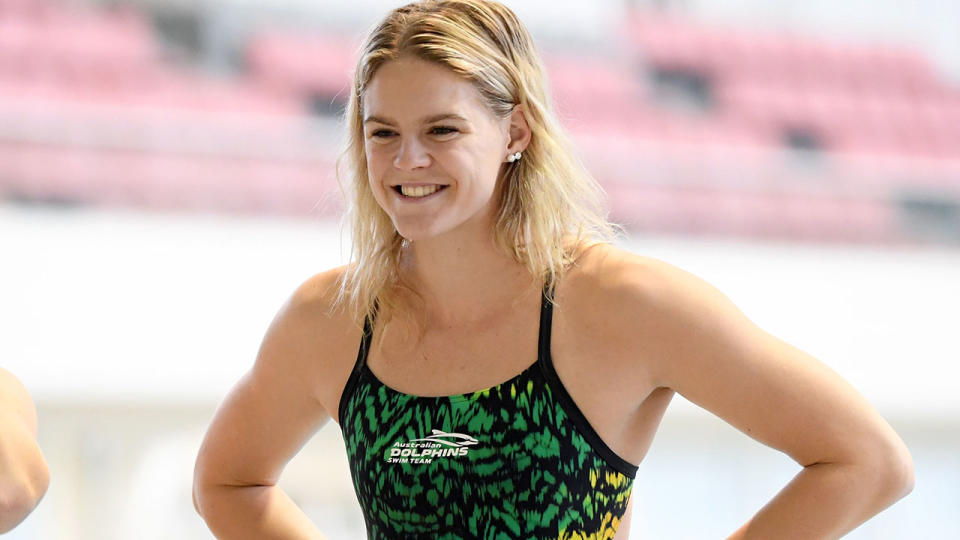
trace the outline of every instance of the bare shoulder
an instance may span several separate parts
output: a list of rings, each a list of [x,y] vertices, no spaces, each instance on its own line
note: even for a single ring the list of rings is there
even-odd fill
[[[340,390],[352,365],[348,350],[350,341],[359,340],[360,329],[353,330],[354,323],[347,310],[332,309],[344,267],[314,275],[300,285],[278,311],[265,333],[253,366],[232,388],[217,411],[201,446],[195,471],[195,503],[199,509],[205,505],[204,492],[220,485],[274,485],[288,461],[318,429],[334,418]]]
[[[588,320],[595,321],[619,336],[633,335],[637,340],[648,338],[640,330],[653,328],[658,311],[672,307],[676,308],[698,289],[710,286],[697,277],[669,263],[652,257],[637,255],[608,244],[597,244],[584,251],[577,259],[565,278],[564,287],[558,291],[558,302],[569,304],[568,316],[579,317],[585,325]]]
[[[638,255],[609,244],[603,243],[588,247],[575,262],[572,274],[587,278],[594,289],[592,292],[610,293],[615,297],[628,293],[631,303],[641,297],[650,297],[670,287],[696,287],[708,284],[693,274],[663,260],[648,256]]]
[[[281,313],[296,315],[316,315],[321,314],[334,315],[333,308],[338,287],[346,271],[346,266],[341,266],[315,274],[307,279],[295,289]]]
[[[553,340],[556,348],[569,353],[569,357],[591,358],[591,364],[602,369],[609,380],[619,381],[626,386],[622,399],[628,403],[639,403],[662,384],[655,379],[654,363],[656,359],[649,342],[655,338],[650,322],[653,317],[655,297],[662,288],[662,283],[674,271],[667,263],[648,257],[638,256],[608,244],[596,244],[582,251],[557,287],[554,323],[559,335]]]
[[[618,338],[618,346],[636,350],[654,386],[671,388],[683,394],[700,375],[709,371],[709,366],[703,363],[713,360],[720,362],[746,358],[746,350],[765,348],[767,353],[777,353],[787,346],[759,328],[743,314],[725,294],[702,278],[668,262],[649,256],[636,255],[608,244],[588,251],[583,258],[581,278],[585,283],[581,295],[592,298],[596,306],[596,313]]]
[[[659,349],[674,344],[692,330],[691,324],[734,319],[741,325],[748,322],[746,318],[721,291],[703,279],[666,261],[649,256],[637,255],[608,244],[600,244],[586,251],[571,272],[571,281],[576,284],[577,295],[595,305],[595,315],[618,332],[633,336],[643,343],[644,350]]]
[[[341,266],[317,274],[304,281],[291,295],[278,312],[265,335],[258,358],[258,364],[275,363],[275,366],[259,365],[254,368],[286,373],[290,377],[308,385],[327,411],[335,410],[336,402],[342,381],[352,366],[352,360],[362,330],[356,316],[348,307],[336,305],[336,296],[347,267]]]
[[[762,443],[782,451],[804,466],[819,462],[854,462],[862,459],[863,448],[874,448],[871,459],[882,460],[903,477],[909,475],[909,455],[901,439],[858,391],[820,360],[767,332],[748,318],[725,294],[700,277],[661,260],[631,254],[608,246],[585,259],[582,266],[592,281],[594,298],[605,310],[604,320],[623,347],[635,348],[653,385],[672,389]]]

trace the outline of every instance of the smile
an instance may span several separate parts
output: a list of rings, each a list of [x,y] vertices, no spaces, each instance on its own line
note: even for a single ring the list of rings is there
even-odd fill
[[[406,200],[421,199],[427,199],[450,186],[444,185],[435,185],[408,186],[402,185],[392,186],[393,190],[399,194],[401,198]]]

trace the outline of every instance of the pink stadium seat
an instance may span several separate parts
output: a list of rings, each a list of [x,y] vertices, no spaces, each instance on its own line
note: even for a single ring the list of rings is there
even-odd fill
[[[645,230],[879,242],[896,236],[895,208],[883,198],[899,186],[954,186],[960,171],[960,94],[940,80],[923,57],[908,49],[840,44],[819,38],[709,26],[662,15],[647,15],[625,24],[631,47],[626,59],[552,53],[544,57],[556,105],[589,166],[607,190],[614,217]],[[250,155],[157,148],[147,151],[0,142],[0,161],[8,175],[0,179],[0,195],[12,189],[33,196],[70,197],[93,204],[133,204],[156,208],[301,214],[337,207],[332,158],[321,156],[288,124],[306,116],[303,97],[346,93],[357,47],[351,38],[271,31],[260,34],[247,46],[249,77],[223,80],[164,65],[149,26],[135,10],[113,14],[30,0],[0,0],[0,119],[39,110],[72,126],[81,115],[97,111],[106,118],[123,117],[136,136],[169,140],[179,114],[183,117],[179,143],[186,146],[215,119],[224,125],[232,119],[277,116],[281,119],[258,130]],[[708,77],[716,107],[703,111],[677,111],[654,101],[643,74],[635,71],[641,65],[697,69]],[[821,138],[828,153],[814,169],[790,170],[781,140],[789,127],[811,130]],[[268,149],[270,139],[288,148],[289,154]],[[29,23],[11,24],[7,14],[14,12]],[[224,147],[237,142],[225,136]]]
[[[702,28],[700,39],[703,50],[702,66],[712,79],[721,81],[734,77],[741,71],[750,54],[750,43],[739,33],[726,28]]]
[[[349,37],[314,34],[299,35],[291,32],[265,31],[252,38],[248,46],[246,56],[249,68],[254,77],[282,89],[291,89],[304,92],[321,92],[329,94],[343,93],[347,90],[356,58],[357,44]]]
[[[56,196],[90,204],[124,205],[134,203],[153,208],[178,208],[191,207],[203,210],[246,211],[260,211],[303,214],[310,211],[318,199],[335,188],[322,174],[333,166],[330,161],[275,162],[260,160],[249,161],[226,157],[178,156],[95,149],[30,146],[13,151],[0,143],[0,158],[18,173],[15,177],[23,179],[15,186],[7,184],[2,189],[41,198]]]
[[[736,72],[740,75],[737,79],[761,82],[779,81],[785,78],[784,74],[790,74],[790,68],[785,59],[786,44],[782,36],[765,33],[758,33],[749,37],[749,43],[745,51],[744,61],[738,68]]]
[[[598,56],[568,55],[544,55],[544,62],[550,87],[556,94],[564,97],[567,101],[581,105],[599,105],[612,100],[617,103],[636,101],[647,99],[645,86],[633,72],[632,67],[624,62],[614,62]]]
[[[690,23],[664,15],[643,14],[627,22],[624,27],[625,37],[634,48],[633,52],[649,64],[671,67],[703,65],[704,51],[697,32]]]
[[[157,60],[157,48],[146,22],[135,12],[127,10],[106,14],[57,6],[50,8],[43,17],[0,19],[0,71],[14,77],[65,82],[69,84],[100,80],[104,78],[136,77],[139,71]]]
[[[0,20],[7,19],[14,19],[27,20],[41,18],[52,9],[52,3],[48,0],[2,0],[0,3]]]
[[[871,80],[879,87],[888,89],[893,93],[897,93],[907,97],[918,97],[938,92],[941,85],[937,79],[929,62],[919,53],[911,50],[890,48],[879,46],[872,49],[869,59]]]

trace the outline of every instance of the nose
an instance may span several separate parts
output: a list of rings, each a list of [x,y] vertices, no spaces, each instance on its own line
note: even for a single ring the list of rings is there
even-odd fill
[[[430,162],[430,156],[422,144],[418,141],[416,137],[410,137],[403,140],[401,145],[394,159],[394,166],[399,169],[404,170],[412,170],[429,166]]]

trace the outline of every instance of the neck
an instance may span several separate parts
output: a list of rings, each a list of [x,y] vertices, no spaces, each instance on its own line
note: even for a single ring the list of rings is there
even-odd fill
[[[425,321],[431,326],[450,327],[474,323],[509,310],[515,300],[534,291],[539,292],[539,280],[534,280],[525,266],[518,262],[495,243],[489,228],[479,228],[474,234],[468,235],[462,231],[421,240],[411,241],[402,249],[400,274],[402,281],[422,298]]]

